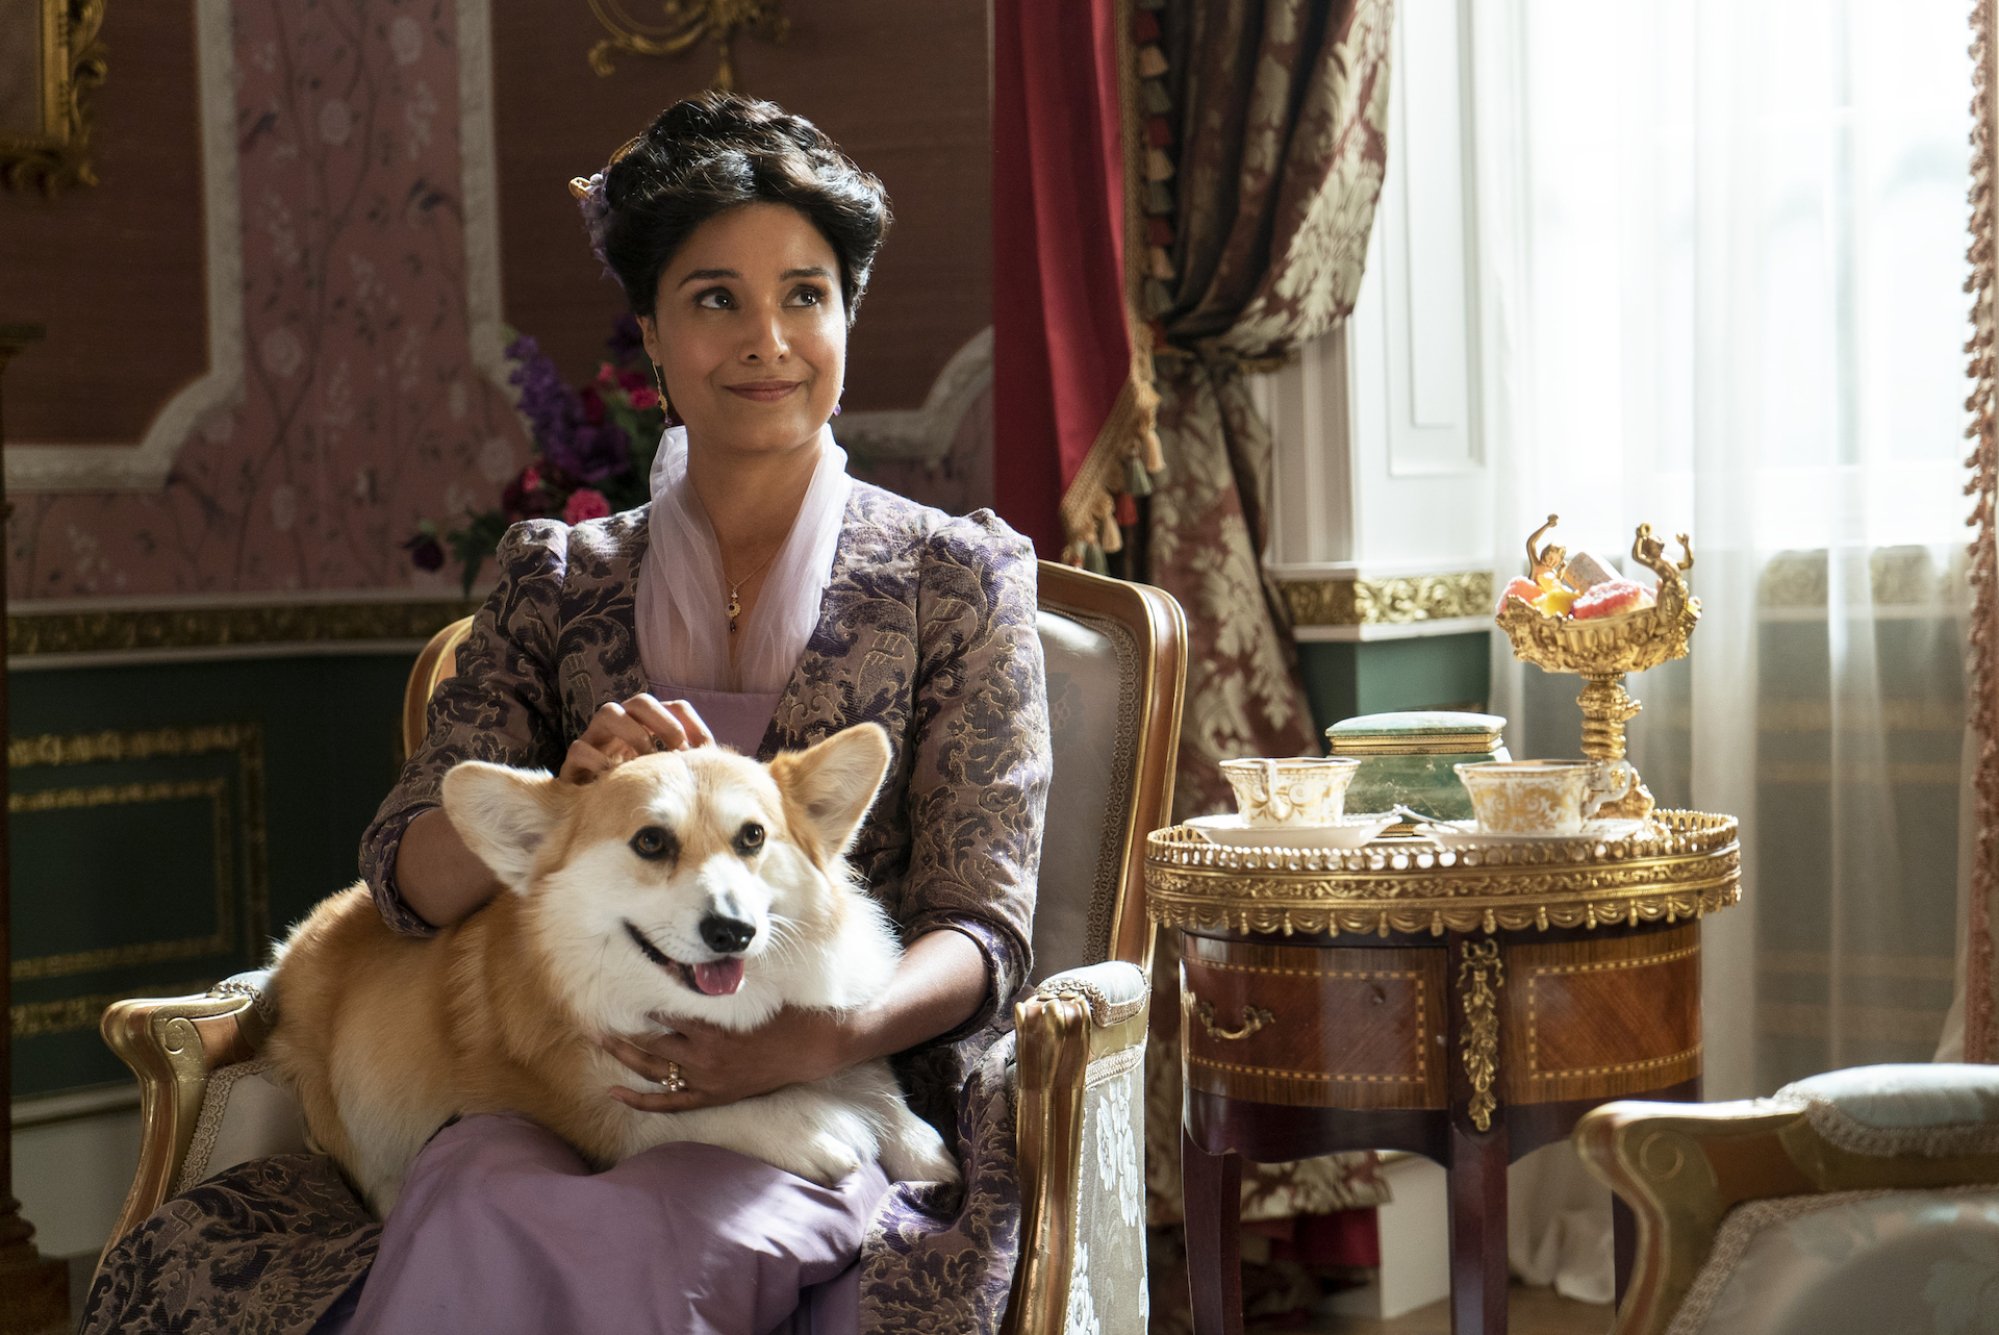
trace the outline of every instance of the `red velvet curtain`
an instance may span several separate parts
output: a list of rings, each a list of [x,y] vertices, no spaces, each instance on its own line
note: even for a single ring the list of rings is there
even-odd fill
[[[1126,243],[1128,204],[1125,132],[1129,18],[1123,0],[1000,0],[995,9],[993,119],[995,475],[996,508],[1048,558],[1080,559],[1079,537],[1103,538],[1108,529],[1081,535],[1074,520],[1064,525],[1063,501],[1108,435],[1131,435],[1134,398],[1150,391],[1136,382]],[[1118,467],[1134,447],[1127,441],[1108,441]]]

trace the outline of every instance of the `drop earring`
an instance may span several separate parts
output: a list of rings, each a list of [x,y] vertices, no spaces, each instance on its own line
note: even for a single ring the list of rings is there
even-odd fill
[[[670,427],[681,424],[675,415],[663,383],[663,376],[659,364],[655,361],[652,366],[665,425]]]

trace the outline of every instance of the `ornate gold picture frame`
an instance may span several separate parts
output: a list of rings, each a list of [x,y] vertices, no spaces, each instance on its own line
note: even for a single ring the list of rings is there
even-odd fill
[[[87,97],[106,77],[105,51],[99,39],[106,0],[0,0],[0,175],[10,190],[36,186],[52,198],[65,186],[97,184],[88,156],[92,122]]]

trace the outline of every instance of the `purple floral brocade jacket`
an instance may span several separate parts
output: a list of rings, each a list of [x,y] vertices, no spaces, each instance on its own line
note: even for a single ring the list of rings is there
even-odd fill
[[[898,1183],[881,1204],[863,1247],[861,1332],[996,1331],[1005,1306],[1019,1234],[1019,1186],[1014,1163],[1012,1000],[1027,978],[1042,824],[1051,766],[1042,657],[1036,630],[1036,566],[1030,545],[987,511],[958,519],[867,484],[854,482],[820,615],[760,745],[759,758],[809,745],[863,720],[883,725],[894,749],[889,773],[849,859],[908,939],[944,927],[969,935],[986,959],[987,1003],[968,1025],[895,1061],[913,1106],[955,1140],[965,1192]],[[500,580],[459,653],[458,674],[440,687],[430,705],[429,732],[362,840],[362,871],[389,923],[413,934],[432,930],[403,904],[392,873],[401,836],[415,816],[436,806],[443,773],[465,758],[553,770],[599,706],[649,689],[635,631],[634,590],[647,545],[647,508],[571,526],[544,519],[515,526],[499,548]]]

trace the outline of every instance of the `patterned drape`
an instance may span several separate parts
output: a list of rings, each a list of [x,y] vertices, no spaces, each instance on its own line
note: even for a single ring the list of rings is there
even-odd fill
[[[1157,291],[1159,434],[1166,464],[1149,506],[1148,576],[1180,599],[1190,620],[1193,649],[1177,792],[1184,813],[1223,808],[1228,799],[1215,762],[1238,755],[1319,752],[1282,604],[1260,570],[1272,443],[1243,383],[1245,365],[1283,356],[1332,328],[1352,311],[1385,167],[1391,0],[1169,0],[1164,11],[1170,97],[1178,113],[1177,203],[1171,279]]]
[[[1147,287],[1160,398],[1157,427],[1165,460],[1148,510],[1146,577],[1180,599],[1190,625],[1190,667],[1177,788],[1181,815],[1226,808],[1229,799],[1215,764],[1229,757],[1320,752],[1283,606],[1261,570],[1272,449],[1268,429],[1253,407],[1244,374],[1327,332],[1353,309],[1385,166],[1391,0],[1165,0],[1161,14],[1164,89],[1176,148],[1171,246]],[[1155,977],[1147,1120],[1149,1218],[1157,1226],[1180,1220],[1177,954],[1163,937]],[[1245,1220],[1376,1204],[1383,1196],[1370,1155],[1333,1157],[1245,1172]],[[1163,1301],[1184,1296],[1168,1265],[1155,1265],[1154,1330],[1175,1328]]]

